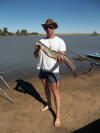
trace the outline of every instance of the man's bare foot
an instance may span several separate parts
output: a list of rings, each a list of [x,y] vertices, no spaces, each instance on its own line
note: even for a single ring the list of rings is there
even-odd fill
[[[60,127],[61,123],[60,118],[56,118],[55,123],[55,127]]]
[[[40,109],[42,113],[43,112],[47,110],[52,108],[51,107],[47,105],[46,106]]]

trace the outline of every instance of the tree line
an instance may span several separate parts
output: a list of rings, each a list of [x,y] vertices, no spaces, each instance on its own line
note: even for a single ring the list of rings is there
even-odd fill
[[[7,36],[19,35],[17,36],[25,35],[23,36],[28,35],[39,35],[39,33],[37,32],[33,32],[29,33],[26,29],[18,30],[14,33],[15,32],[9,32],[7,27],[2,28],[4,29],[0,29],[0,35]]]

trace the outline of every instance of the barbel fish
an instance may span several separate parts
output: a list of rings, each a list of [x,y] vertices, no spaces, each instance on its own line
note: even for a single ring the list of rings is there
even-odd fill
[[[52,50],[46,46],[46,45],[39,41],[38,41],[37,45],[39,45],[42,50],[46,53],[46,55],[52,58],[57,59],[57,57],[61,57],[62,58],[64,62],[70,70],[71,71],[73,76],[76,77],[77,75],[77,73],[76,68],[74,64],[68,57],[53,50]]]

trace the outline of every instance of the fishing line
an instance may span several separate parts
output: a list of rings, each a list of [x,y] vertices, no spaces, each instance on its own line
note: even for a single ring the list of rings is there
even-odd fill
[[[67,46],[67,50],[75,55],[79,57],[83,57],[79,54],[78,54],[72,50],[68,47]],[[84,58],[89,61],[89,63],[93,64],[92,63],[92,61],[91,61],[86,57]],[[80,77],[82,79],[87,80],[79,75],[77,76]],[[70,40],[69,41],[70,43]],[[69,43],[68,42],[68,44],[69,44]]]

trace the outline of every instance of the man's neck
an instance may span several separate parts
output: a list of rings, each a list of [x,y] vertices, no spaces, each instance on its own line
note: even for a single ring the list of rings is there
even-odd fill
[[[51,34],[53,35],[47,35],[47,38],[50,39],[54,38],[55,36],[55,34]]]

